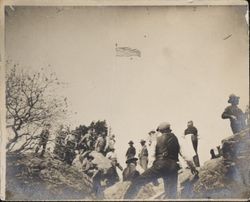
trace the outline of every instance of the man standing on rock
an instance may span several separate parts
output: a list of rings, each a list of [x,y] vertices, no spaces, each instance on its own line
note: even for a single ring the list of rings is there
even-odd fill
[[[196,155],[193,157],[195,165],[198,167],[200,166],[199,159],[197,151],[198,147],[198,131],[196,127],[194,125],[192,120],[190,120],[187,125],[187,130],[186,128],[184,132],[184,136],[191,134],[189,135],[191,135],[191,139],[193,147],[194,150]]]
[[[179,161],[178,157],[179,153],[185,160],[191,170],[192,174],[197,174],[197,170],[195,168],[191,159],[190,160],[183,156],[180,152],[180,146],[177,137],[172,133],[170,128],[170,124],[166,122],[162,122],[158,127],[156,131],[162,134],[161,136],[157,137],[156,149],[155,154],[155,160],[152,167],[148,169],[143,173],[135,180],[134,179],[126,192],[124,198],[127,199],[134,199],[136,195],[142,186],[159,178],[163,178],[164,184],[165,193],[165,197],[172,198],[176,198],[177,191],[178,171],[178,166],[177,162]]]
[[[195,152],[197,155],[198,141],[198,132],[197,128],[193,125],[193,121],[191,120],[192,121],[188,121],[187,125],[187,129],[185,129],[184,134],[185,136],[190,134],[191,136],[192,144]]]
[[[82,137],[79,143],[79,145],[83,144],[86,145],[86,149],[84,150],[88,150],[92,149],[93,143],[93,129],[88,129],[87,133]]]
[[[148,161],[148,152],[146,144],[145,145],[146,141],[145,140],[141,140],[140,142],[142,147],[140,152],[139,153],[138,158],[139,156],[139,162],[141,167],[145,170],[147,169]]]
[[[233,134],[235,134],[246,128],[246,124],[245,121],[246,117],[244,113],[242,111],[238,106],[240,97],[237,96],[233,94],[232,93],[229,97],[228,103],[232,104],[226,108],[222,114],[222,119],[230,119],[231,127]]]
[[[106,139],[106,145],[104,151],[105,149],[105,153],[109,153],[114,147],[116,141],[115,140],[115,136],[113,133],[111,136],[107,136]]]
[[[128,143],[130,147],[128,149],[126,153],[127,160],[128,159],[135,157],[136,153],[136,150],[134,146],[133,147],[134,142],[133,141],[129,141],[129,143]]]
[[[37,147],[36,148],[35,153],[39,153],[38,152],[41,147],[43,148],[41,153],[40,155],[42,158],[45,152],[46,147],[49,137],[49,129],[51,128],[51,124],[46,124],[44,131],[43,129],[42,131],[39,138],[40,138],[40,140]]]

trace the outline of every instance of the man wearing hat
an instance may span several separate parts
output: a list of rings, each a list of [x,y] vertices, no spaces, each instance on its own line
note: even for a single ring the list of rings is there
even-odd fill
[[[124,198],[127,199],[133,199],[136,195],[142,186],[159,178],[163,178],[164,184],[165,193],[165,197],[170,198],[176,198],[177,190],[178,170],[178,166],[177,162],[179,161],[178,156],[180,152],[180,146],[177,137],[172,133],[170,127],[170,123],[164,122],[158,126],[157,131],[163,135],[157,137],[157,140],[155,154],[155,160],[152,166],[143,173],[135,180],[134,179],[126,192]],[[186,160],[187,163],[193,174],[198,174],[191,160]]]
[[[232,104],[226,108],[222,114],[222,119],[229,119],[230,121],[230,123],[233,134],[235,134],[246,128],[246,126],[245,119],[246,119],[245,115],[242,111],[238,106],[240,97],[237,96],[233,94],[232,93],[229,97],[228,103]]]
[[[134,146],[132,145],[134,144],[133,141],[129,141],[129,143],[128,141],[129,147],[126,153],[127,160],[128,159],[135,157],[136,153],[136,150]]]
[[[132,158],[128,158],[130,159],[126,160],[127,167],[124,170],[122,174],[123,176],[123,181],[131,181],[135,179],[140,175],[138,171],[136,170],[137,162],[138,159],[134,157]]]
[[[139,162],[141,167],[145,170],[147,169],[148,161],[148,152],[146,144],[145,145],[146,141],[145,140],[141,140],[140,142],[142,147],[140,151],[138,156],[139,158]]]

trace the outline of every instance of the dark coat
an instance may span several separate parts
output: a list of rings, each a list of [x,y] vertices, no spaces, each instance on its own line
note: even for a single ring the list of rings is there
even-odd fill
[[[192,134],[191,138],[192,140],[193,147],[196,153],[197,153],[198,141],[198,136],[197,138],[198,134],[198,131],[196,127],[192,126],[191,126],[187,128],[184,132],[185,135]]]
[[[196,128],[197,127],[191,126],[187,128],[184,132],[185,135],[190,134],[192,134],[196,136],[198,135],[198,132]]]
[[[130,146],[132,147],[129,147],[126,153],[126,155],[127,159],[135,157],[136,153],[136,150],[134,146]]]
[[[156,159],[159,158],[171,159],[177,161],[178,161],[178,157],[180,150],[180,146],[177,138],[173,133],[169,132],[167,133],[163,133],[161,136],[157,137],[156,152],[155,151]]]

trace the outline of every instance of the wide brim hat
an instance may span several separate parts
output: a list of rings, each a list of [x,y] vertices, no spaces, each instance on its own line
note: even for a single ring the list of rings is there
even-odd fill
[[[236,99],[240,99],[240,97],[235,95],[236,94],[232,94],[230,95],[229,96],[228,103],[232,103],[232,101],[234,101]]]
[[[131,157],[133,158],[130,158],[126,160],[126,164],[128,164],[132,162],[135,162],[139,159],[135,157]]]
[[[128,144],[134,144],[134,142],[133,141],[129,141]]]

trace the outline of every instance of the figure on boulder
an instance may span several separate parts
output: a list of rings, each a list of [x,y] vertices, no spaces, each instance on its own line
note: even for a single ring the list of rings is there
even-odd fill
[[[88,129],[87,135],[86,133],[81,139],[79,143],[79,145],[85,146],[84,147],[84,149],[87,150],[91,150],[93,146],[94,139],[93,137],[93,133],[94,133],[92,129]]]
[[[197,153],[198,145],[198,131],[196,127],[194,125],[192,120],[191,120],[189,122],[188,120],[187,126],[187,130],[186,128],[184,132],[184,136],[191,134],[189,135],[191,135],[191,139],[193,147],[194,150],[196,155],[193,156],[195,165],[198,167],[200,166],[198,152]]]
[[[42,146],[42,151],[40,155],[42,158],[45,152],[46,148],[46,147],[49,137],[49,131],[51,127],[51,124],[46,124],[45,127],[44,131],[43,129],[39,137],[39,142],[37,147],[36,148],[35,153],[38,153],[39,150]]]
[[[188,121],[187,125],[187,129],[185,129],[184,134],[185,135],[189,135],[189,134],[191,135],[191,139],[192,141],[193,147],[197,155],[198,141],[198,131],[196,127],[194,125],[192,120],[191,120],[189,121]]]
[[[230,119],[230,123],[233,134],[235,134],[246,128],[246,124],[245,122],[246,118],[245,113],[243,113],[241,109],[238,106],[240,97],[237,96],[233,94],[232,93],[229,97],[228,103],[232,104],[226,108],[222,114],[222,119]]]
[[[114,147],[116,141],[115,140],[115,136],[113,133],[111,136],[107,136],[106,139],[106,143],[105,150],[106,154],[110,152]]]
[[[158,178],[163,178],[165,191],[165,197],[170,198],[176,198],[177,190],[178,171],[179,167],[177,162],[179,161],[178,157],[179,153],[184,159],[191,170],[192,174],[197,174],[198,172],[195,168],[192,159],[187,159],[184,155],[180,153],[180,146],[177,138],[171,131],[169,123],[163,122],[158,126],[157,131],[163,135],[157,137],[156,149],[155,156],[156,158],[153,164],[153,166],[148,169],[138,177],[134,180],[132,182],[124,196],[125,199],[134,199],[136,195],[142,186],[148,183],[153,181]]]
[[[99,134],[95,144],[95,151],[102,153],[104,152],[104,149],[106,144],[105,137],[104,139],[105,134],[103,133],[101,134]]]
[[[134,142],[133,141],[129,141],[128,145],[129,143],[129,147],[126,153],[127,160],[128,159],[135,157],[136,153],[136,150],[134,146],[133,147]]]

